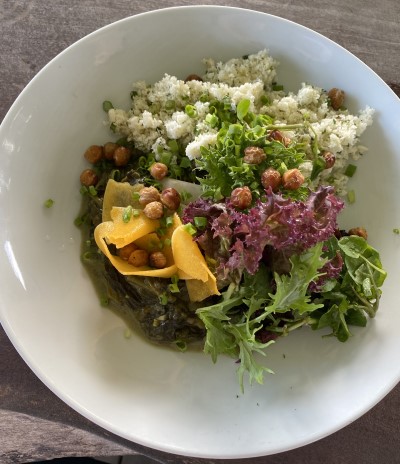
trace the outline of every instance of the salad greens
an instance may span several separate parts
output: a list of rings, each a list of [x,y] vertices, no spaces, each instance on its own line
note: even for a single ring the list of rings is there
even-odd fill
[[[214,271],[225,290],[216,302],[199,308],[197,313],[207,330],[204,350],[216,361],[219,355],[225,354],[239,360],[238,377],[243,390],[245,372],[251,382],[262,383],[264,374],[272,371],[259,362],[256,355],[265,355],[265,349],[279,337],[288,335],[292,331],[306,325],[314,329],[330,329],[330,335],[344,343],[351,335],[350,326],[366,326],[367,316],[374,317],[378,308],[382,285],[386,277],[378,252],[362,237],[337,231],[337,215],[345,205],[335,194],[332,187],[322,186],[313,191],[305,184],[294,191],[282,189],[279,193],[264,189],[260,180],[262,172],[267,168],[273,168],[281,173],[300,166],[306,159],[303,143],[292,142],[288,145],[268,136],[277,128],[270,118],[249,113],[249,101],[241,101],[237,107],[237,121],[221,122],[215,146],[201,148],[201,157],[195,162],[200,174],[198,180],[203,189],[202,198],[190,203],[183,212],[183,221],[197,225],[200,217],[205,219],[203,225],[197,229],[195,237],[199,245],[214,265]],[[238,211],[229,200],[232,190],[244,186],[250,187],[254,201],[246,211]],[[247,146],[261,147],[267,156],[260,164],[247,164],[241,155]],[[324,168],[321,156],[315,156],[311,180]],[[286,131],[307,130],[306,124],[281,128]],[[314,139],[313,151],[319,155],[318,142]]]
[[[228,97],[221,100],[211,99],[206,93],[199,101],[208,102],[208,112],[203,121],[216,136],[216,143],[200,146],[200,156],[191,160],[185,154],[185,143],[172,139],[152,153],[142,153],[135,150],[135,141],[122,138],[115,144],[130,149],[133,155],[127,167],[116,169],[108,160],[97,163],[96,172],[100,180],[96,186],[84,187],[87,199],[95,203],[97,214],[101,204],[101,195],[109,178],[159,187],[162,182],[150,175],[151,166],[156,162],[166,165],[169,179],[200,184],[201,196],[192,199],[181,190],[182,206],[177,211],[187,232],[192,235],[217,283],[220,294],[209,297],[196,304],[193,313],[198,319],[185,315],[194,309],[185,300],[174,316],[191,320],[190,334],[205,336],[204,349],[215,363],[220,355],[227,355],[238,361],[238,379],[243,390],[245,374],[251,382],[263,383],[264,374],[273,372],[259,360],[266,355],[265,349],[277,340],[304,326],[308,326],[315,330],[325,329],[326,334],[344,342],[352,335],[351,326],[366,326],[368,317],[373,318],[378,310],[382,286],[386,277],[378,252],[366,241],[366,234],[339,230],[337,217],[345,205],[330,185],[315,185],[315,181],[324,170],[331,167],[306,114],[302,123],[280,124],[266,113],[254,114],[250,99],[243,99],[235,106]],[[158,341],[164,322],[170,319],[167,312],[173,308],[184,291],[184,283],[176,276],[163,286],[161,279],[155,280],[152,297],[157,296],[157,324],[150,325],[153,317],[150,309],[146,307],[149,330],[157,332]],[[125,279],[115,276],[108,281],[119,280],[117,290],[130,294],[129,285],[136,285],[130,301],[133,306],[138,299],[135,288],[143,290],[143,301],[148,298],[145,287],[150,285],[137,278]],[[124,209],[123,222],[129,223],[138,211],[129,205]],[[185,114],[194,119],[198,117],[196,106],[188,103],[184,108]],[[263,176],[269,171],[279,178],[278,184],[267,184]],[[248,148],[261,155],[257,161],[250,161],[243,155]],[[345,173],[348,178],[355,174],[356,166],[349,164]],[[295,175],[295,184],[283,182],[288,173]],[[103,106],[106,112],[113,108],[112,102],[106,101]],[[174,342],[186,346],[183,336]],[[165,222],[172,217],[168,215],[160,220]],[[334,162],[334,155],[330,153],[330,162]],[[170,340],[174,338],[172,323]],[[355,197],[352,193],[349,198],[352,203]],[[268,106],[267,93],[263,98]]]
[[[330,335],[344,343],[351,335],[349,326],[365,326],[367,322],[366,315],[374,317],[378,308],[381,292],[380,288],[386,275],[382,268],[378,253],[363,238],[356,236],[339,238],[331,238],[328,243],[320,242],[298,255],[294,255],[289,259],[291,268],[289,273],[280,275],[269,270],[265,264],[261,265],[257,273],[253,275],[246,273],[240,286],[231,285],[223,294],[220,302],[196,310],[207,329],[205,349],[216,362],[218,355],[225,354],[241,360],[238,372],[239,379],[242,390],[244,373],[248,372],[250,382],[255,381],[262,383],[264,372],[272,372],[258,362],[254,355],[257,353],[265,355],[264,349],[280,336],[284,336],[304,325],[310,325],[314,330],[328,327],[331,331]],[[316,282],[328,273],[322,271],[332,254],[339,252],[345,263],[338,277],[326,279],[316,292],[310,292]]]

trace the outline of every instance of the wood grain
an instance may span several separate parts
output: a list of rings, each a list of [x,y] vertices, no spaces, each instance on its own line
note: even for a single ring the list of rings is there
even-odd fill
[[[2,120],[14,100],[36,73],[61,51],[85,35],[105,25],[130,15],[160,8],[181,5],[197,5],[208,3],[253,9],[288,19],[320,32],[349,50],[368,65],[400,96],[400,4],[398,0],[316,0],[292,0],[270,1],[256,0],[216,1],[211,2],[179,0],[154,1],[124,0],[113,2],[106,0],[53,0],[49,2],[38,0],[0,0],[0,120]],[[12,346],[0,327],[0,463],[9,464],[66,456],[132,454],[141,453],[166,463],[184,463],[193,464],[216,461],[183,458],[149,449],[127,441],[111,434],[82,417],[57,398],[29,369]],[[254,464],[351,464],[400,463],[400,387],[398,386],[382,401],[363,417],[335,434],[308,446],[274,456],[252,459]],[[231,460],[232,464],[246,463],[250,460]]]

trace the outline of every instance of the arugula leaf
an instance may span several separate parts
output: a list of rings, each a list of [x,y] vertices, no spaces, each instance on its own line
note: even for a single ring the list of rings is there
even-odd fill
[[[321,298],[316,299],[324,304],[323,310],[318,310],[311,314],[315,321],[312,325],[312,329],[320,329],[326,327],[332,327],[331,335],[336,336],[338,340],[344,342],[352,335],[348,326],[351,325],[364,327],[367,323],[366,313],[370,318],[374,317],[379,306],[379,301],[381,294],[381,287],[386,277],[386,273],[383,269],[378,252],[366,242],[364,238],[357,236],[350,236],[339,239],[333,238],[329,240],[326,247],[328,255],[333,255],[338,249],[342,253],[344,264],[340,277],[335,282],[334,286],[324,287],[321,292]]]
[[[357,236],[342,237],[338,242],[338,245],[343,254],[345,266],[347,273],[344,277],[343,281],[351,290],[359,305],[361,305],[370,317],[374,317],[379,306],[380,297],[382,292],[380,288],[383,284],[386,278],[387,274],[383,269],[379,254],[364,238]]]
[[[321,317],[318,323],[317,328],[319,329],[330,326],[333,330],[332,335],[336,336],[339,340],[343,342],[347,340],[351,335],[346,322],[345,315],[348,308],[348,301],[344,298],[339,305],[335,304],[323,315]]]

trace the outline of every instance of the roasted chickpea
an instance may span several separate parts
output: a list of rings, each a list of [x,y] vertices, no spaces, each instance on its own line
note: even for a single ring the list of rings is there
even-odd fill
[[[147,266],[149,265],[149,255],[147,251],[142,249],[137,249],[131,253],[128,259],[128,263],[136,267]]]
[[[259,147],[253,146],[249,146],[244,149],[244,157],[243,161],[248,164],[258,165],[264,161],[266,157],[266,155],[263,149]]]
[[[166,188],[161,192],[161,196],[160,199],[164,206],[173,211],[177,210],[179,208],[181,200],[180,194],[178,192],[175,188]]]
[[[160,199],[160,194],[158,190],[154,187],[153,186],[149,187],[146,187],[142,188],[139,192],[139,203],[143,206],[145,206],[150,203],[155,201],[159,201]]]
[[[349,235],[356,235],[361,237],[367,240],[368,236],[366,229],[362,227],[355,227],[357,228],[353,228],[348,231]]]
[[[283,174],[282,179],[283,187],[289,190],[296,190],[303,184],[305,179],[304,178],[303,174],[297,169],[290,169]]]
[[[138,249],[137,244],[136,246],[133,242],[129,244],[117,250],[119,251],[117,252],[119,257],[124,260],[128,260],[131,254]]]
[[[199,81],[203,81],[203,79],[199,76],[196,74],[191,74],[186,77],[185,82],[191,81],[194,80]]]
[[[272,168],[268,168],[262,173],[261,178],[261,183],[265,189],[271,188],[273,191],[277,191],[282,181],[280,173],[276,170]]]
[[[116,150],[119,146],[118,144],[111,142],[107,142],[103,147],[104,158],[105,158],[108,160],[113,160],[113,157]]]
[[[81,184],[87,187],[96,185],[98,181],[98,177],[95,171],[91,169],[85,169],[81,174],[80,176],[80,180]]]
[[[321,155],[324,160],[325,160],[325,168],[328,169],[333,167],[335,163],[336,159],[335,155],[332,152],[328,151],[323,151]]]
[[[98,145],[92,145],[85,151],[84,156],[87,161],[92,164],[94,164],[100,161],[103,157],[103,147]]]
[[[231,194],[230,199],[231,202],[233,206],[239,209],[245,209],[249,207],[251,205],[252,201],[252,195],[250,190],[249,187],[245,186],[243,187],[239,187],[234,189]]]
[[[328,92],[328,96],[330,100],[331,107],[335,110],[339,110],[343,105],[345,97],[345,92],[342,90],[337,88],[333,88]]]
[[[118,146],[115,150],[113,155],[113,159],[116,166],[120,167],[125,166],[128,164],[131,154],[129,149],[123,146]]]
[[[290,144],[291,140],[290,138],[284,135],[281,131],[277,130],[274,130],[269,134],[269,138],[280,142],[286,147]]]
[[[144,209],[143,212],[149,219],[159,219],[163,216],[164,212],[164,208],[161,202],[157,201],[154,201],[147,204]]]
[[[155,162],[150,168],[150,173],[153,178],[157,180],[161,180],[166,176],[168,172],[168,167],[164,164],[159,162]]]
[[[158,252],[152,252],[149,256],[149,265],[152,267],[159,269],[165,268],[167,264],[167,259],[165,255],[160,251],[156,251]]]

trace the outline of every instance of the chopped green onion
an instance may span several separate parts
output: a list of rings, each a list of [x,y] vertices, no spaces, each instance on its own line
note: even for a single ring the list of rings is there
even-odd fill
[[[88,189],[89,194],[92,196],[97,196],[97,192],[98,193],[95,187],[93,186],[89,186]]]
[[[122,216],[122,219],[124,223],[128,223],[131,219],[133,210],[131,204],[124,209]]]
[[[99,253],[96,251],[87,251],[82,254],[82,260],[84,261],[88,261],[97,260],[99,257]]]
[[[144,168],[147,164],[147,157],[143,156],[141,156],[138,161],[138,167]]]
[[[272,90],[275,91],[281,91],[285,88],[284,87],[283,85],[273,84],[272,86]]]
[[[115,169],[111,171],[110,176],[111,179],[118,181],[120,180],[120,170],[116,169]]]
[[[85,223],[87,218],[87,214],[83,214],[85,215],[79,216],[74,220],[74,225],[78,227],[79,227]],[[89,243],[90,245],[90,240]]]
[[[160,237],[164,236],[164,234],[165,236],[167,232],[165,228],[158,228],[156,231],[157,235]]]
[[[183,227],[186,232],[193,236],[194,235],[195,235],[197,231],[193,224],[189,223],[188,223],[183,226]]]
[[[204,228],[207,224],[207,218],[205,217],[196,217],[198,216],[194,217],[194,223],[195,227],[200,228]]]
[[[197,109],[192,105],[186,105],[185,108],[185,113],[191,118],[195,118],[197,115]]]
[[[205,122],[208,124],[213,128],[217,126],[219,121],[219,118],[214,114],[208,113],[205,118]]]
[[[100,297],[100,302],[101,306],[105,307],[109,306],[109,300],[108,296],[104,295]]]
[[[132,212],[132,216],[135,218],[138,218],[140,215],[140,210],[136,209],[135,208]]]
[[[165,238],[163,244],[164,242],[164,246],[171,246],[171,240],[169,238]]]
[[[176,106],[176,104],[174,100],[167,100],[165,103],[165,109],[168,110],[175,110]]]
[[[398,235],[400,235],[400,228],[394,228],[393,230],[393,234],[394,233]]]
[[[355,191],[353,190],[349,190],[351,191],[348,191],[347,195],[347,199],[350,204],[356,203],[355,202],[356,198]]]
[[[168,290],[172,293],[179,293],[180,291],[178,286],[177,283],[173,283],[168,285]]]
[[[343,173],[348,177],[353,177],[357,169],[357,166],[353,165],[354,164],[349,164],[346,168],[345,172]]]
[[[138,201],[140,198],[140,193],[138,192],[133,192],[132,195],[132,200],[134,201]]]
[[[168,303],[168,297],[166,293],[164,292],[160,295],[159,296],[159,301],[161,305],[167,305]]]
[[[107,112],[111,109],[115,108],[114,107],[113,104],[109,101],[104,101],[102,105],[104,111]]]
[[[74,224],[75,226],[80,227],[84,222],[83,217],[77,217],[76,219],[75,217]]]
[[[175,345],[176,343],[177,348],[182,352],[186,351],[187,349],[187,343],[185,341],[181,340],[176,340]]]
[[[165,219],[166,228],[167,227],[171,227],[173,224],[173,216],[167,216]]]
[[[267,97],[269,96],[263,95],[262,95],[260,100],[263,105],[269,105],[271,103],[269,98]]]
[[[46,208],[51,208],[54,204],[54,200],[50,198],[48,199],[44,202],[45,209]]]
[[[161,108],[161,104],[158,102],[153,102],[150,107],[150,111],[154,114],[159,112]]]

